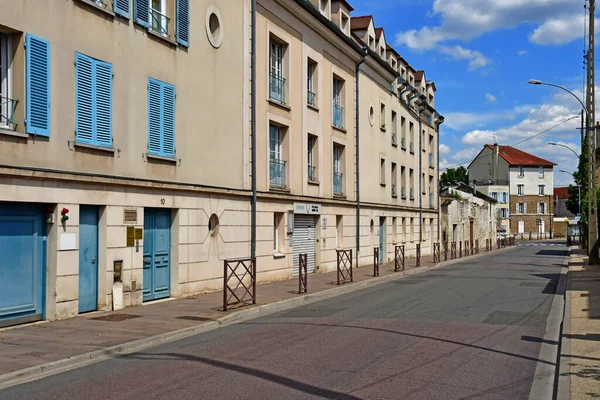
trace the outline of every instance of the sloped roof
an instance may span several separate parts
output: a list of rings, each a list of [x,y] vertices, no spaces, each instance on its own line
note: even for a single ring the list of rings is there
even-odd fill
[[[424,75],[424,71],[422,70],[418,70],[420,71],[416,71],[414,75],[416,83],[417,82],[422,81]]]
[[[510,146],[499,145],[499,156],[509,163],[509,165],[514,166],[524,165],[535,166],[553,166],[557,165],[556,163],[546,160]],[[487,147],[493,150],[494,145],[490,144],[486,144]]]
[[[354,8],[345,0],[337,0],[341,3],[349,10],[347,11],[354,11]]]
[[[367,30],[373,18],[370,14],[369,16],[365,16],[351,17],[351,30]]]
[[[384,31],[384,29],[382,28],[375,28],[375,31],[377,40],[379,40],[381,37]]]
[[[555,187],[554,190],[554,198],[563,199],[567,199],[570,197],[568,191],[569,188],[567,187]]]

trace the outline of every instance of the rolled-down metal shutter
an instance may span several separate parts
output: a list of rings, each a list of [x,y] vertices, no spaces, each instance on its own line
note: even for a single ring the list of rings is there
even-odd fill
[[[299,274],[299,254],[307,253],[307,269],[309,273],[314,272],[315,268],[315,218],[311,215],[294,214],[294,221],[293,244],[293,275],[295,276]]]

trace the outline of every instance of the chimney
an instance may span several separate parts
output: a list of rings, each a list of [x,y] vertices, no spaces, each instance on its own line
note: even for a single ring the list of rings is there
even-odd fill
[[[498,170],[499,164],[498,166],[499,160],[499,147],[497,143],[494,143],[492,161],[492,180],[495,184],[498,179]]]

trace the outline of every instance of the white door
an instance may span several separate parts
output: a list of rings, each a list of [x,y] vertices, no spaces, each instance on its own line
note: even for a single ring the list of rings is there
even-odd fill
[[[524,233],[524,221],[518,221],[518,233]]]
[[[541,223],[541,233],[544,234],[545,232],[545,222],[542,218]]]
[[[307,269],[308,273],[314,272],[315,268],[315,217],[310,215],[294,214],[294,221],[293,244],[293,275],[296,276],[299,274],[299,255],[305,253],[307,254]]]

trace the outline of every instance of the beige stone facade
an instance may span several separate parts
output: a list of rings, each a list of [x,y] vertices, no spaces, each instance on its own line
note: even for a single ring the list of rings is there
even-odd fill
[[[554,233],[554,202],[551,196],[525,195],[523,196],[511,196],[511,229],[512,233],[518,235],[523,234],[527,235],[531,232],[532,236],[536,237],[540,234],[547,234]]]
[[[127,17],[110,1],[0,0],[0,43],[10,43],[8,85],[1,95],[15,101],[9,124],[0,125],[0,243],[12,210],[37,216],[43,226],[43,276],[36,281],[44,298],[34,314],[5,315],[0,300],[0,321],[68,318],[82,312],[82,260],[85,256],[80,217],[90,207],[97,211],[96,310],[113,309],[113,282],[122,281],[124,307],[155,299],[148,291],[148,265],[163,256],[162,297],[176,297],[223,289],[223,261],[251,256],[252,137],[251,104],[251,1],[168,0],[151,13],[148,28],[139,22],[133,0]],[[385,43],[385,33],[376,31],[371,18],[366,29],[352,29],[352,8],[344,1],[258,0],[256,26],[256,252],[259,282],[286,279],[294,275],[294,248],[314,251],[314,272],[335,270],[337,249],[353,249],[356,257],[357,235],[360,241],[358,265],[371,264],[374,247],[381,247],[383,262],[393,259],[395,243],[405,243],[410,257],[421,239],[423,254],[428,254],[438,238],[438,140],[439,116],[433,107],[435,86]],[[83,122],[79,55],[111,70],[110,122],[106,125],[100,104],[92,111],[94,135],[101,133],[101,125],[110,126],[110,143],[82,142]],[[24,46],[32,37],[48,44],[48,99],[47,132],[35,134],[29,106],[39,104],[30,96],[32,55]],[[172,152],[167,149],[169,123],[165,92],[161,95],[160,124],[151,99],[152,81],[174,88]],[[156,227],[150,219],[156,210],[167,216],[168,223],[158,234],[165,252],[148,254],[146,238]],[[155,125],[160,132],[160,155],[153,151]],[[362,47],[371,34],[376,38],[367,54]],[[188,30],[181,14],[189,3]],[[358,183],[360,187],[360,215],[357,229]],[[360,140],[356,141],[358,103]],[[134,239],[135,228],[145,236]],[[94,95],[101,96],[104,88],[98,87]],[[358,77],[361,96],[356,99]]]

